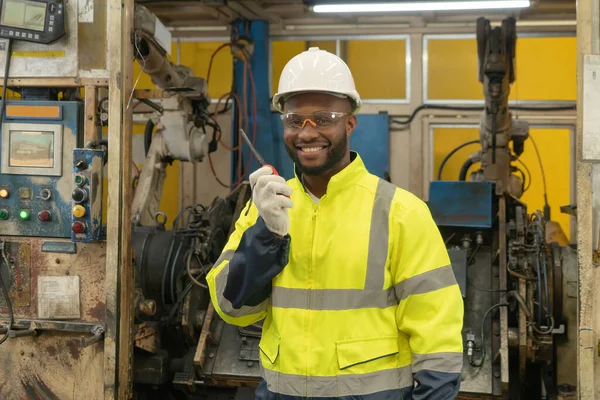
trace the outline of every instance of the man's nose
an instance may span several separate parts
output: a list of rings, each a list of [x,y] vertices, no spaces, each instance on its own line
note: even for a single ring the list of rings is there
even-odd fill
[[[298,136],[301,140],[308,141],[315,138],[316,137],[318,137],[318,133],[316,129],[317,125],[312,120],[308,119],[306,119],[303,123],[302,127],[299,132]]]

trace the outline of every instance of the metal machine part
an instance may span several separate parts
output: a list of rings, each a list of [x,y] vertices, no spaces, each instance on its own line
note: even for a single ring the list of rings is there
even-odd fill
[[[192,396],[203,390],[204,385],[218,386],[212,364],[215,358],[215,346],[219,346],[223,323],[216,318],[210,302],[205,276],[219,256],[243,207],[249,201],[250,191],[247,183],[241,185],[226,198],[216,198],[209,207],[198,205],[184,209],[174,223],[174,230],[168,231],[161,223],[151,227],[133,227],[132,237],[135,254],[137,304],[134,364],[134,392],[146,394],[149,398],[171,388]],[[144,313],[143,305],[149,302],[156,304],[156,309]],[[238,358],[239,365],[244,365],[248,362]],[[241,344],[241,339],[236,328],[235,332]],[[231,343],[224,341],[225,347],[230,347]]]
[[[563,271],[567,272],[569,248],[547,242],[548,213],[537,211],[527,214],[527,205],[518,200],[523,192],[523,181],[515,174],[517,168],[511,164],[523,153],[529,130],[528,122],[512,119],[508,107],[509,86],[514,82],[514,62],[516,39],[515,21],[511,18],[504,20],[501,26],[493,28],[488,20],[481,18],[477,21],[477,37],[479,61],[479,79],[484,88],[485,108],[482,118],[480,135],[481,151],[473,154],[465,161],[458,182],[431,182],[429,205],[432,214],[448,246],[453,266],[459,285],[463,276],[460,268],[463,262],[457,255],[466,252],[467,261],[464,332],[465,363],[461,392],[469,396],[481,395],[506,396],[512,399],[542,398],[542,392],[555,399],[561,384],[576,384],[563,367],[559,373],[555,367],[558,361],[565,363],[567,349],[573,350],[575,334],[566,335],[576,316],[576,310],[563,293],[569,279]],[[470,176],[471,181],[467,182],[467,170],[476,161],[481,161],[481,169]]]
[[[489,20],[482,17],[477,20],[477,39],[479,66],[479,80],[483,85],[485,104],[485,110],[480,124],[481,162],[483,173],[483,179],[495,183],[497,194],[505,193],[518,194],[510,191],[520,186],[509,183],[511,173],[510,164],[512,160],[510,145],[513,133],[512,120],[508,105],[510,86],[515,81],[516,22],[514,18],[503,19],[501,27],[492,28]],[[523,150],[522,142],[524,138],[520,134],[515,143],[515,152],[519,155]]]
[[[157,118],[153,118],[145,140],[150,143],[143,169],[138,181],[138,188],[133,202],[132,221],[134,225],[145,226],[152,226],[158,206],[157,198],[161,197],[166,165],[174,160],[201,162],[208,152],[208,142],[206,134],[206,127],[209,122],[208,106],[210,102],[206,82],[203,78],[195,77],[188,67],[176,65],[167,59],[165,47],[171,43],[165,44],[159,22],[144,6],[136,4],[134,41],[135,55],[144,72],[150,75],[152,80],[164,93],[160,106],[155,107]],[[152,135],[152,129],[156,126],[156,132]]]
[[[71,156],[77,146],[80,133],[80,124],[83,117],[83,104],[78,102],[29,101],[7,103],[7,114],[2,129],[1,141],[2,147],[2,166],[0,176],[0,235],[25,236],[39,236],[61,238],[71,238],[71,206],[72,180],[70,172],[72,163]]]

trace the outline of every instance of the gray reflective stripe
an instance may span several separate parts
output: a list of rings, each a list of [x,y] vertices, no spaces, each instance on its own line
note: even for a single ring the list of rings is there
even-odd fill
[[[455,276],[451,265],[439,268],[438,268],[409,278],[395,285],[396,295],[399,301],[406,299],[409,295],[428,293],[457,284]]]
[[[372,290],[382,290],[384,286],[385,268],[388,252],[389,230],[389,216],[392,200],[396,191],[396,187],[392,184],[382,179],[379,179],[374,200],[372,212],[369,239],[367,269],[365,285],[365,289]]]
[[[441,353],[423,354],[417,354],[413,353],[413,361],[412,365],[414,374],[415,373],[422,370],[428,370],[449,373],[461,373],[463,364],[463,353],[453,352],[439,352]]]
[[[323,289],[319,290],[311,289],[285,288],[285,287],[274,286],[272,290],[272,299],[271,306],[281,308],[292,308],[312,310],[342,310],[368,308],[385,308],[399,304],[395,296],[395,292],[393,288],[386,290],[339,289]]]
[[[242,316],[256,314],[266,310],[268,303],[268,299],[256,306],[251,307],[247,306],[243,306],[239,309],[234,309],[231,302],[223,296],[227,281],[227,277],[229,272],[229,262],[215,277],[216,291],[218,299],[218,304],[221,310],[230,317],[240,317]],[[224,261],[230,261],[235,252],[232,250],[225,250],[214,264],[215,269]]]
[[[305,376],[285,374],[270,370],[261,367],[262,375],[267,384],[268,390],[277,394],[306,397],[328,397],[351,396],[367,395],[388,390],[398,390],[414,385],[410,367],[385,370],[363,374],[351,374],[335,376]]]

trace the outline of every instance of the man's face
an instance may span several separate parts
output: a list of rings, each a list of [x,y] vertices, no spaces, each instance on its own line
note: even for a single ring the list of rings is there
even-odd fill
[[[336,170],[337,166],[349,155],[349,143],[348,138],[356,126],[356,116],[343,114],[351,114],[352,108],[349,100],[322,93],[306,93],[294,96],[286,101],[284,107],[284,116],[288,113],[297,113],[301,116],[294,116],[295,120],[300,122],[301,127],[289,128],[284,127],[284,141],[288,154],[303,174],[311,176],[321,176]],[[329,121],[332,113],[336,114],[332,123],[324,124],[329,126],[320,126],[322,122]],[[317,112],[315,120],[310,117]],[[320,119],[317,115],[321,114],[325,117]],[[305,121],[306,118],[311,118],[311,121]]]

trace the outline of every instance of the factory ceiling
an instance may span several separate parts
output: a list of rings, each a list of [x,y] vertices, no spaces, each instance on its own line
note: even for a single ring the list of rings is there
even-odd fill
[[[436,12],[401,14],[386,13],[382,15],[373,13],[357,14],[318,14],[313,12],[309,1],[303,0],[136,0],[145,5],[159,17],[173,32],[173,37],[198,36],[226,36],[230,22],[238,18],[253,19],[263,19],[269,21],[272,36],[374,33],[407,33],[417,31],[472,31],[477,17],[482,16],[498,22],[508,14],[499,11],[473,12]],[[575,31],[576,9],[576,0],[533,0],[531,6],[516,13],[519,31],[540,29],[547,30],[566,30]]]

